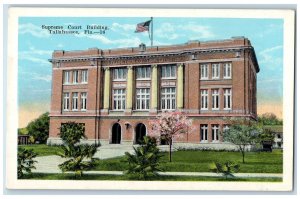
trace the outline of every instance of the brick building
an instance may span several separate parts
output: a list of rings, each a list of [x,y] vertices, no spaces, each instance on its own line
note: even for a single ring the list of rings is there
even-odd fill
[[[52,93],[50,117],[50,133],[48,144],[60,143],[58,134],[61,124],[69,121],[73,121],[85,124],[85,133],[88,138],[87,142],[106,144],[137,144],[140,138],[147,133],[148,121],[162,111],[169,110],[180,110],[185,112],[193,119],[194,131],[186,137],[179,140],[173,140],[176,144],[184,143],[197,144],[203,146],[223,146],[221,132],[228,127],[224,118],[233,117],[242,117],[256,120],[257,114],[256,83],[256,74],[259,70],[255,52],[249,40],[243,37],[234,37],[227,40],[201,42],[193,41],[179,45],[146,47],[143,43],[139,47],[131,48],[113,49],[103,50],[96,48],[79,51],[54,51],[51,61],[53,65]]]

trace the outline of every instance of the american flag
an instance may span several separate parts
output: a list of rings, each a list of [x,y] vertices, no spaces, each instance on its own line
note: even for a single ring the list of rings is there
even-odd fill
[[[147,31],[149,31],[149,27],[151,22],[151,20],[137,24],[137,26],[135,32],[136,33]]]

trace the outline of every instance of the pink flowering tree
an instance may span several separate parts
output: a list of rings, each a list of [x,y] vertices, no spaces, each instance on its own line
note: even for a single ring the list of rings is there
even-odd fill
[[[171,154],[172,140],[175,138],[180,138],[184,136],[186,134],[191,132],[192,130],[192,120],[187,117],[184,113],[180,112],[164,112],[156,117],[156,119],[154,119],[149,122],[150,126],[150,130],[148,134],[150,136],[158,138],[163,138],[168,142],[169,146],[169,161],[171,162],[172,158]]]

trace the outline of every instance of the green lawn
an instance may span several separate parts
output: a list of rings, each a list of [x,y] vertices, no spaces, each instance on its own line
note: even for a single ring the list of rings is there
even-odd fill
[[[30,175],[24,175],[26,176],[22,179],[29,179],[50,180],[136,180],[138,179],[133,179],[128,177],[124,175],[106,175],[94,174],[84,175],[80,178],[76,178],[75,179],[74,174],[49,174],[35,173]],[[282,178],[236,178],[226,179],[222,177],[208,177],[182,176],[156,176],[158,177],[153,177],[146,180],[167,181],[236,181],[255,182],[282,182]]]
[[[178,151],[173,153],[172,158],[172,162],[168,162],[168,153],[163,153],[161,168],[165,171],[197,172],[210,172],[209,168],[210,164],[216,161],[233,161],[237,162],[240,166],[240,173],[282,173],[283,162],[282,161],[282,152],[278,150],[274,150],[272,153],[266,152],[247,152],[245,158],[245,164],[242,163],[242,155],[238,152],[228,152],[206,151]],[[104,160],[100,160],[98,165],[95,170],[100,170],[121,171],[126,169],[126,162],[124,157],[119,157],[117,158],[108,159]]]
[[[62,153],[62,149],[58,146],[49,146],[45,144],[36,144],[32,145],[21,145],[17,147],[20,148],[29,149],[33,149],[33,151],[37,153],[37,156],[42,156],[57,155],[57,152],[61,151]]]
[[[245,158],[246,163],[244,165],[242,162],[242,157],[240,152],[233,152],[201,151],[191,150],[193,151],[178,151],[173,153],[172,158],[172,163],[168,162],[168,153],[163,153],[164,156],[162,157],[161,168],[165,171],[199,172],[210,172],[209,167],[210,164],[215,161],[233,161],[237,162],[240,166],[240,173],[282,173],[283,161],[283,154],[281,150],[273,150],[273,153],[267,152],[247,152]],[[126,169],[127,164],[124,157],[121,157],[103,160],[99,160],[98,164],[94,170],[115,171],[122,171]],[[58,146],[36,145],[30,145],[26,146],[18,146],[27,149],[33,149],[40,156],[55,155],[61,150]]]

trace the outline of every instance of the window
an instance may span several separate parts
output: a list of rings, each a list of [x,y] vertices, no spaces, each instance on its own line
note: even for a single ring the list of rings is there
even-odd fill
[[[163,65],[161,68],[162,76],[161,74],[162,78],[175,78],[176,76],[176,65]]]
[[[117,68],[113,70],[113,79],[116,80],[126,80],[127,72],[127,68]]]
[[[87,106],[87,94],[88,93],[84,92],[82,93],[81,94],[81,110],[86,110]]]
[[[212,79],[219,79],[220,77],[220,64],[212,64]]]
[[[70,82],[70,71],[64,71],[64,84],[69,84]]]
[[[200,125],[201,142],[207,142],[208,140],[208,125]]]
[[[72,101],[72,110],[78,110],[78,94],[76,91],[74,94],[73,92]]]
[[[125,108],[125,89],[116,89],[114,90],[113,91],[113,109],[116,110],[124,110]]]
[[[223,69],[223,73],[224,79],[230,79],[231,77],[231,63],[225,63],[223,67],[224,71]]]
[[[136,78],[139,79],[148,79],[150,78],[151,68],[152,67],[138,67],[136,70]]]
[[[227,110],[231,110],[232,104],[232,98],[231,89],[224,89],[224,109]]]
[[[88,81],[88,70],[82,70],[81,73],[81,83],[87,83]]]
[[[73,72],[73,83],[76,84],[80,81],[78,81],[78,76],[79,72],[76,70],[74,71]]]
[[[201,110],[208,110],[208,90],[201,90]]]
[[[200,65],[201,71],[201,79],[208,79],[208,72],[209,74],[208,70],[209,72],[208,65],[209,64],[202,64]]]
[[[63,110],[68,111],[66,110],[70,110],[69,109],[70,98],[69,93],[64,93],[63,96]]]
[[[227,131],[228,129],[229,131],[229,125],[224,125],[223,128],[223,133]]]
[[[174,110],[176,107],[176,100],[175,95],[176,97],[175,90],[177,90],[173,87],[169,87],[171,88],[162,88],[161,93],[161,109],[164,110]]]
[[[140,89],[136,89],[136,109],[139,110],[145,110],[149,109],[150,105],[150,89],[148,88],[142,88]]]
[[[212,141],[218,141],[219,139],[219,125],[212,125]]]
[[[213,89],[212,92],[212,109],[215,110],[219,110],[219,90],[217,89]]]

